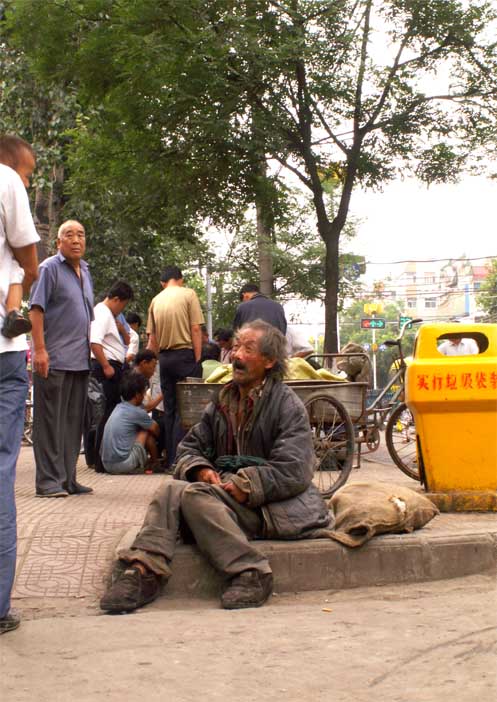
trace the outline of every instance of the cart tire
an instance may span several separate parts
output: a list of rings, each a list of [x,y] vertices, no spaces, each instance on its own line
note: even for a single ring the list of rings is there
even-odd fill
[[[402,472],[414,480],[420,481],[420,476],[417,451],[416,431],[413,416],[405,403],[400,403],[391,413],[388,420],[385,431],[386,445],[389,453],[393,461]]]
[[[314,478],[314,483],[324,498],[329,498],[346,483],[351,471],[354,453],[354,427],[347,411],[341,402],[327,395],[320,393],[316,393],[308,398],[305,403],[311,427],[315,454],[317,460]]]

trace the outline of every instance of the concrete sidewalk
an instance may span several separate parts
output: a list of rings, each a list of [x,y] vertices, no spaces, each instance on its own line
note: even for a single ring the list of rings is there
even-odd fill
[[[111,476],[88,470],[81,460],[77,479],[95,489],[94,495],[45,500],[34,497],[34,465],[31,448],[22,448],[18,467],[17,490],[19,545],[17,578],[13,594],[13,605],[21,607],[25,619],[64,614],[95,613],[116,548],[120,541],[139,527],[152,494],[161,482],[171,478],[159,475],[131,476]],[[441,514],[421,530],[413,534],[376,537],[360,549],[350,549],[328,540],[297,542],[260,542],[261,549],[269,555],[274,572],[276,592],[292,592],[444,579],[488,571],[497,566],[497,516],[494,512],[493,513]],[[216,594],[220,585],[218,576],[194,548],[181,545],[175,558],[174,576],[167,585],[167,597],[212,596]],[[413,488],[418,485],[398,471],[381,448],[364,460],[361,469],[353,471],[351,481],[380,480]]]

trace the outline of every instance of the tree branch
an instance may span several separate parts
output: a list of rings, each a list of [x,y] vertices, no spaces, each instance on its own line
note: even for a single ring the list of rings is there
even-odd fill
[[[338,148],[346,155],[348,154],[348,150],[346,146],[340,141],[332,131],[327,122],[316,102],[311,96],[310,101],[323,127],[331,139]]]
[[[391,124],[393,119],[402,119],[409,116],[415,108],[424,103],[439,101],[457,102],[459,100],[467,100],[468,98],[479,97],[483,98],[488,97],[493,97],[497,96],[497,88],[490,91],[484,92],[469,92],[458,94],[444,94],[421,97],[413,101],[409,107],[401,112],[394,114],[391,118],[383,120],[374,124],[370,125],[367,129],[363,129],[363,133],[368,133],[375,130],[382,129]]]
[[[364,132],[369,131],[369,126],[373,123],[380,113],[388,96],[392,83],[394,77],[399,67],[400,58],[410,36],[408,31],[401,42],[401,43],[393,64],[390,70],[381,95],[377,105],[372,114],[363,128]]]
[[[365,67],[367,56],[367,46],[369,39],[371,6],[372,0],[368,0],[363,17],[364,17],[364,27],[361,48],[359,68],[357,80],[357,84],[354,102],[354,114],[353,118],[354,130],[354,140],[359,134],[359,125],[362,113],[362,90],[365,72]]]
[[[301,181],[304,185],[312,191],[312,184],[311,180],[305,177],[298,168],[290,165],[287,160],[280,156],[276,154],[272,154],[272,157],[279,162],[283,166],[295,174]]]

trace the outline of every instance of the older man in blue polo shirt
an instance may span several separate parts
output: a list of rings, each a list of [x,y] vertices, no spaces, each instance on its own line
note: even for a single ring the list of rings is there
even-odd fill
[[[79,484],[76,479],[76,465],[80,449],[90,365],[90,324],[93,318],[93,286],[87,263],[82,259],[85,251],[85,229],[78,221],[70,220],[62,223],[58,233],[58,253],[41,262],[37,283],[33,287],[30,300],[30,318],[32,325],[34,384],[34,414],[33,437],[36,472],[36,495],[40,497],[65,497],[69,495],[91,493],[92,489]]]

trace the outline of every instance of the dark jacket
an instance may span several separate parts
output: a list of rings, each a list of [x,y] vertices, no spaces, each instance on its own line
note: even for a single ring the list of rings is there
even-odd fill
[[[233,326],[235,330],[239,328],[244,324],[248,322],[260,319],[279,329],[285,336],[287,327],[287,323],[283,307],[278,303],[271,299],[259,293],[258,293],[249,300],[240,304],[237,308],[234,319]]]
[[[288,385],[268,378],[252,415],[251,425],[239,448],[239,454],[254,456],[264,459],[264,465],[251,465],[238,470],[250,483],[249,507],[261,508],[265,525],[264,537],[269,538],[294,539],[313,535],[313,530],[329,526],[330,514],[319,492],[312,482],[315,460],[309,423],[306,411],[302,403]],[[221,456],[237,453],[228,419],[219,400],[208,405],[199,424],[193,427],[178,447],[175,478],[191,481],[196,468],[203,466],[215,467],[215,460]],[[223,482],[229,481],[229,474],[220,472]]]

